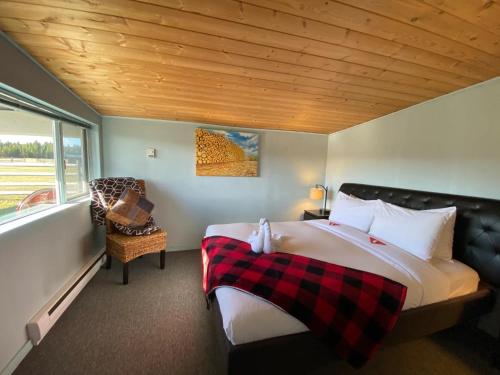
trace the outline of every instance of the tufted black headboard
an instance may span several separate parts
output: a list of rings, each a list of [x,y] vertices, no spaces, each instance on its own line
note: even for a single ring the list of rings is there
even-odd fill
[[[456,206],[457,210],[453,251],[453,257],[472,267],[479,273],[481,280],[500,288],[500,200],[446,194],[377,186],[349,183],[345,183],[340,187],[340,191],[366,200],[377,199],[404,207],[418,210]]]

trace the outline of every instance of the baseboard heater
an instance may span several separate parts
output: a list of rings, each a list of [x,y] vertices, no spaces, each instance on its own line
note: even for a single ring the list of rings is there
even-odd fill
[[[44,337],[76,297],[97,272],[102,265],[105,259],[103,252],[95,256],[75,275],[68,281],[65,285],[27,324],[27,330],[29,338],[34,345],[38,345]]]

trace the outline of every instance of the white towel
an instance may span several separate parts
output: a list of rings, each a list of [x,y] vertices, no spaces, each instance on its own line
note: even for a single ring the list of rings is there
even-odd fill
[[[284,238],[281,234],[272,233],[269,221],[263,217],[259,222],[259,231],[254,230],[248,239],[252,249],[255,253],[259,253],[263,252],[267,254],[274,252],[280,249],[282,243]]]
[[[265,254],[269,254],[273,252],[272,242],[272,238],[271,227],[269,222],[266,218],[263,223],[264,233],[263,251]]]
[[[252,251],[256,253],[260,253],[263,251],[264,245],[264,239],[265,235],[264,230],[264,224],[266,220],[266,219],[262,218],[259,222],[259,231],[253,231],[251,235],[248,240],[251,246]]]

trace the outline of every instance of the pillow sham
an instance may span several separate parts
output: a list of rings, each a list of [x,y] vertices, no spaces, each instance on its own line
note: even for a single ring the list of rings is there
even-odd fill
[[[376,201],[367,201],[347,195],[342,192],[338,192],[337,196],[334,202],[329,218],[329,220],[337,222],[337,223],[351,226],[364,232],[368,232],[373,221]]]
[[[439,213],[448,214],[448,218],[446,223],[443,229],[437,244],[437,247],[434,254],[434,258],[436,258],[448,261],[452,261],[453,249],[454,230],[456,219],[456,214],[457,210],[455,206],[439,209],[435,209],[425,210],[425,212],[432,212]]]
[[[369,231],[369,234],[381,240],[391,243],[412,254],[426,261],[430,260],[436,255],[441,239],[445,233],[445,229],[455,211],[451,210],[413,210],[386,203],[378,199],[375,206],[375,210],[374,219]]]

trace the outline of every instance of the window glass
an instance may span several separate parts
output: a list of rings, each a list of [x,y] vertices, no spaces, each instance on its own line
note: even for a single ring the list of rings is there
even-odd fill
[[[86,146],[86,131],[81,127],[67,123],[63,123],[62,126],[63,151],[64,159],[64,178],[66,195],[66,199],[69,200],[88,194],[88,176],[87,169]]]
[[[56,205],[56,170],[54,156],[53,122],[50,118],[0,105],[0,224],[7,221]]]

